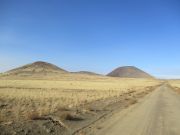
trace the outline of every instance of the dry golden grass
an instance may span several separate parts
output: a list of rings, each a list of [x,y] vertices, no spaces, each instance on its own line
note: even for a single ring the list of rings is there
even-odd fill
[[[154,85],[154,83],[157,83],[157,80],[145,79],[122,79],[118,78],[102,77],[102,80],[101,78],[95,79],[86,78],[81,80],[77,79],[72,80],[72,78],[64,80],[1,80],[0,83],[0,88],[6,87],[13,88],[19,88],[42,89],[61,89],[82,90],[118,90],[120,89],[126,91],[126,89],[137,87],[141,87]]]
[[[158,85],[160,82],[156,80],[146,79],[124,79],[105,77],[89,76],[85,76],[69,77],[70,76],[56,80],[52,80],[54,79],[48,80],[28,80],[0,79],[0,121],[6,121],[14,119],[14,120],[27,119],[32,119],[35,117],[50,114],[56,111],[78,106],[97,100],[105,99],[111,97],[115,97],[119,96],[123,93],[134,91],[143,91],[145,87]]]
[[[174,87],[180,88],[180,80],[170,80],[168,81],[171,86]]]
[[[180,94],[180,80],[168,80],[168,82],[174,89],[173,90],[178,93]]]

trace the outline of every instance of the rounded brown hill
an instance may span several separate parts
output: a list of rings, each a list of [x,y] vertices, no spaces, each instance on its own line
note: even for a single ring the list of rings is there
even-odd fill
[[[68,72],[64,70],[65,69],[60,68],[57,66],[50,63],[45,62],[41,61],[39,61],[29,64],[26,65],[15,69],[11,70],[7,72],[8,74],[19,75],[27,76],[30,75],[45,75],[52,74],[60,73],[64,73]]]
[[[151,75],[133,66],[123,66],[125,67],[120,67],[114,70],[108,74],[106,75],[108,76],[115,77],[130,78],[153,78]]]

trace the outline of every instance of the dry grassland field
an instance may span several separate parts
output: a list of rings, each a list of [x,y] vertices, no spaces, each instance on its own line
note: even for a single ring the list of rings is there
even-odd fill
[[[180,80],[170,80],[168,81],[170,85],[171,83],[171,86],[175,87],[180,88]]]
[[[172,90],[174,90],[178,93],[180,94],[180,80],[178,79],[176,80],[169,80],[168,82],[174,89]]]
[[[92,81],[84,80],[75,81],[69,80],[56,80],[58,81],[52,80],[0,80],[0,96],[1,106],[7,105],[8,110],[3,108],[1,111],[1,121],[6,121],[12,117],[17,119],[21,117],[22,114],[25,119],[28,112],[32,111],[36,111],[41,114],[45,114],[52,113],[60,108],[65,108],[82,105],[96,100],[105,99],[110,97],[119,96],[124,93],[132,91],[139,91],[146,90],[143,88],[150,86],[154,86],[158,84],[158,82],[154,80],[140,79],[125,79],[103,78],[105,79],[90,80]],[[8,117],[6,115],[8,111]]]
[[[161,82],[153,79],[124,79],[116,78],[101,76],[75,75],[76,77],[71,76],[60,78],[56,80],[52,79],[42,79],[44,80],[30,79],[32,80],[26,78],[25,80],[21,79],[4,78],[0,80],[0,121],[2,125],[6,125],[8,123],[12,124],[12,123],[29,121],[39,119],[45,120],[47,116],[58,116],[61,124],[63,125],[67,125],[63,127],[71,126],[72,122],[64,120],[72,120],[81,119],[81,113],[89,113],[93,114],[96,112],[92,108],[97,104],[102,104],[98,106],[105,106],[119,101],[119,99],[128,98],[125,96],[121,96],[130,93],[140,93],[145,92],[150,88],[159,85]],[[77,127],[72,126],[72,129],[76,129]],[[19,134],[23,134],[23,132],[19,132]]]

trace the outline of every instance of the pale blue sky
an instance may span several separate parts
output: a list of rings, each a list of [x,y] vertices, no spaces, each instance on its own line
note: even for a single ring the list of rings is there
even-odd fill
[[[0,71],[2,72],[21,65],[41,60],[53,63],[67,70],[72,71],[87,70],[105,74],[109,72],[113,69],[119,66],[132,65],[142,69],[156,76],[165,77],[180,77],[180,20],[180,0],[94,0],[31,0],[27,1],[23,0],[0,0]]]

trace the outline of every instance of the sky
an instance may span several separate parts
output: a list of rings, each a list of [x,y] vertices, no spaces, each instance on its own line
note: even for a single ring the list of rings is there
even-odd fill
[[[168,78],[180,78],[180,0],[0,0],[0,72],[3,72],[13,68],[37,61],[44,61],[52,63],[60,67],[70,71],[78,71],[82,70],[91,71],[98,73],[105,74],[120,66],[135,66],[157,77]]]

